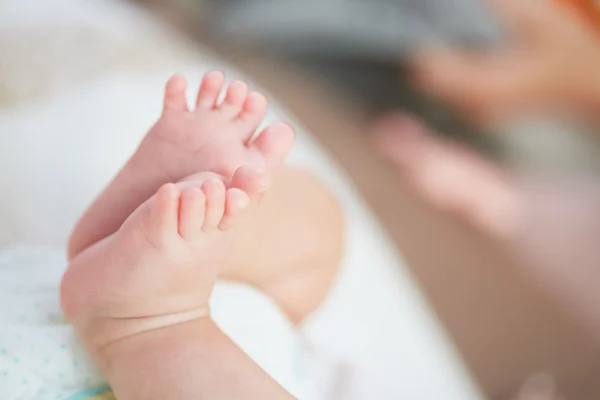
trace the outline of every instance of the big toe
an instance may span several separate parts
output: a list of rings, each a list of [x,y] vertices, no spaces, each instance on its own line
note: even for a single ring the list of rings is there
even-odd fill
[[[293,129],[290,125],[283,123],[279,123],[270,126],[261,132],[258,136],[250,145],[251,148],[255,148],[264,157],[267,167],[272,168],[278,166],[284,162],[294,143],[295,134]]]

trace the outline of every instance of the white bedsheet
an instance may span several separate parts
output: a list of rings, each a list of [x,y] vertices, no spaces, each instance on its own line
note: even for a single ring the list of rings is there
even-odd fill
[[[208,55],[191,54],[164,37],[148,19],[139,19],[139,12],[108,2],[82,2],[75,0],[54,0],[45,2],[10,0],[0,3],[0,26],[7,28],[0,36],[0,52],[8,56],[0,64],[0,107],[0,247],[17,243],[40,244],[64,244],[70,229],[83,209],[123,163],[159,113],[162,88],[167,77],[175,71],[185,73],[194,87],[203,72],[216,67],[225,69],[230,77],[240,77],[233,69]],[[481,398],[451,345],[383,231],[343,174],[306,134],[299,128],[299,138],[289,162],[313,170],[337,193],[344,206],[348,220],[348,242],[341,274],[326,304],[304,328],[306,338],[315,350],[315,370],[323,369],[322,380],[328,386],[331,399],[367,399],[468,400]],[[290,118],[278,107],[274,107],[267,121]],[[338,373],[331,375],[333,365]]]

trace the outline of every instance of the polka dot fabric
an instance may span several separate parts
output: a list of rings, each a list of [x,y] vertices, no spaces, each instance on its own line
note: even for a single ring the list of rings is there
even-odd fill
[[[107,383],[78,343],[73,330],[63,318],[59,301],[59,285],[67,264],[64,254],[53,247],[34,247],[26,246],[0,252],[0,400],[111,400],[112,396]],[[305,364],[303,347],[295,329],[276,305],[261,292],[243,285],[221,282],[216,285],[211,302],[212,314],[215,321],[228,336],[270,375],[297,398],[320,399],[313,386],[313,381],[305,373]]]
[[[0,254],[0,400],[21,400],[72,399],[84,389],[90,389],[106,387],[106,382],[87,357],[75,338],[73,330],[65,321],[60,310],[58,294],[58,286],[66,265],[65,259],[60,252],[46,248],[15,248]]]

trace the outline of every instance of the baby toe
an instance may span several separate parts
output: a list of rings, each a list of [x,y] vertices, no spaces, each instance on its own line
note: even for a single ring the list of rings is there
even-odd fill
[[[179,217],[179,234],[186,240],[193,240],[203,233],[203,226],[205,217],[206,203],[206,198],[204,194],[199,188],[193,187],[188,187],[183,190],[181,195]]]
[[[158,241],[162,241],[166,240],[178,232],[178,215],[180,192],[176,185],[172,184],[164,184],[158,191],[153,201],[150,206],[149,222],[145,228],[148,234]]]
[[[251,140],[254,133],[265,117],[268,109],[268,103],[266,98],[263,94],[256,92],[252,92],[246,99],[238,118],[242,125],[242,139],[245,143]]]
[[[226,189],[223,181],[212,179],[206,182],[202,185],[202,189],[206,198],[206,209],[203,227],[204,232],[209,232],[216,229],[222,220],[225,210]]]
[[[237,188],[233,188],[226,191],[225,211],[224,216],[219,225],[219,229],[223,231],[228,231],[232,229],[236,226],[243,214],[243,213],[248,207],[250,203],[250,197],[243,191]]]
[[[248,92],[248,86],[245,82],[239,81],[233,81],[229,86],[224,100],[220,108],[221,112],[228,118],[234,118],[239,115],[245,102]]]
[[[166,85],[164,99],[164,109],[166,110],[187,111],[188,109],[186,96],[187,86],[187,82],[185,78],[180,74],[176,74],[170,78]]]
[[[216,105],[225,81],[225,74],[221,71],[211,71],[205,75],[203,79],[197,95],[196,110],[202,111],[212,110]]]

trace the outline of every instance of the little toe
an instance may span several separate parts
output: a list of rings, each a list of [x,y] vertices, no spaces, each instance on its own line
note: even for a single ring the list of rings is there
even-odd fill
[[[149,234],[156,240],[163,240],[167,238],[172,234],[177,232],[178,228],[178,223],[177,223],[179,203],[180,193],[179,189],[173,184],[165,184],[160,188],[155,196],[150,215],[149,222],[146,228]]]
[[[171,77],[168,81],[166,85],[164,99],[164,109],[166,110],[187,111],[188,109],[186,96],[187,86],[187,80],[181,74],[176,74]]]
[[[247,209],[250,203],[250,197],[243,191],[237,188],[233,188],[226,191],[225,211],[224,216],[219,225],[219,229],[222,231],[229,231],[235,227],[243,214],[243,211]]]
[[[204,232],[209,232],[216,229],[219,225],[225,212],[226,189],[224,184],[222,181],[214,179],[210,179],[201,186],[206,197],[206,209],[203,227]]]
[[[224,84],[225,80],[225,74],[221,71],[216,70],[208,73],[204,76],[197,96],[196,110],[203,111],[211,110],[215,107]]]
[[[224,115],[229,118],[234,118],[240,114],[248,93],[248,85],[244,82],[238,80],[231,83],[228,88],[227,93],[224,100],[222,105],[219,107]]]
[[[263,94],[256,92],[251,92],[246,99],[241,112],[238,118],[244,127],[242,140],[246,143],[251,140],[254,133],[259,126],[266,115],[268,107],[268,103],[266,98]]]
[[[270,126],[263,130],[255,140],[250,143],[250,147],[256,148],[262,155],[265,159],[266,165],[270,168],[278,166],[283,162],[293,146],[294,140],[294,133],[293,129],[290,125],[283,123],[279,123]]]
[[[202,234],[205,215],[206,203],[206,199],[204,194],[199,188],[193,187],[188,187],[183,190],[181,194],[179,217],[179,234],[186,240],[193,240]]]

